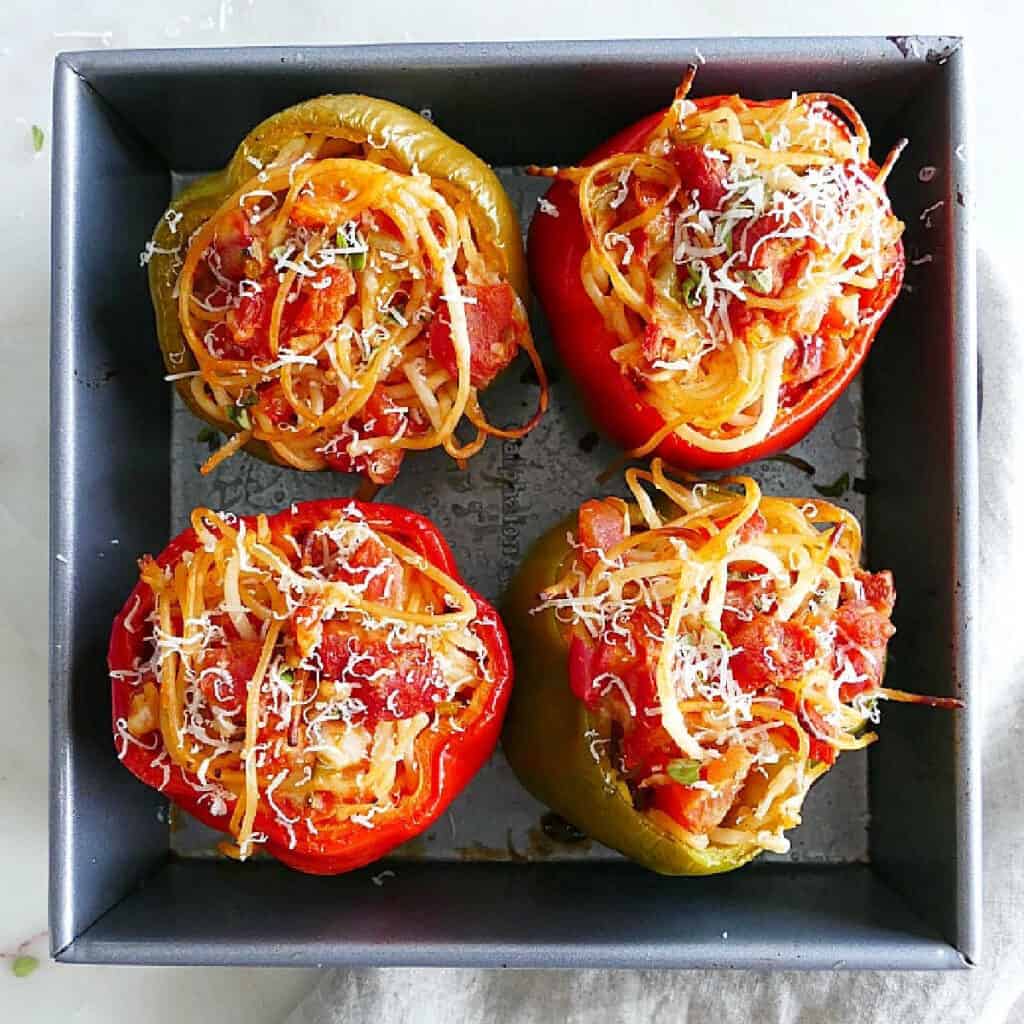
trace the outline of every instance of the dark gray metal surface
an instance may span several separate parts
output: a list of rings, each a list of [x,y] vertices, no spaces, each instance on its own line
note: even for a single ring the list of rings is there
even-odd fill
[[[56,67],[52,226],[51,501],[51,868],[50,879],[51,940],[54,951],[65,947],[166,857],[166,831],[155,818],[163,799],[135,783],[112,759],[106,649],[113,612],[122,604],[139,552],[161,548],[166,538],[169,393],[153,367],[152,312],[138,268],[139,238],[146,239],[166,200],[165,169],[122,120],[63,62]]]
[[[873,352],[864,389],[871,492],[866,506],[873,565],[894,567],[900,592],[890,682],[909,689],[969,696],[976,532],[975,398],[973,260],[966,209],[955,202],[968,166],[954,151],[966,138],[962,51],[956,41],[913,38],[622,42],[110,52],[62,55],[57,63],[55,99],[52,445],[53,658],[51,930],[55,954],[77,962],[867,967],[951,967],[976,959],[979,938],[979,780],[973,704],[961,715],[890,706],[871,759],[870,865],[759,865],[723,879],[666,880],[621,863],[543,864],[402,863],[380,888],[372,883],[373,869],[336,879],[309,879],[272,864],[242,866],[169,859],[160,799],[120,769],[110,744],[104,655],[109,621],[135,576],[134,557],[164,546],[171,507],[168,389],[161,379],[144,280],[135,257],[171,193],[170,173],[219,165],[254,122],[291,102],[327,91],[359,90],[432,110],[440,125],[495,164],[571,160],[616,128],[665,103],[685,62],[705,58],[697,92],[740,91],[756,97],[817,88],[844,93],[862,109],[881,152],[903,133],[915,141],[892,184],[895,208],[907,223],[911,259],[922,259]],[[583,425],[566,379],[555,396],[570,407],[569,419],[553,417],[522,446],[495,447],[496,481],[465,475],[488,494],[452,492],[445,466],[429,455],[401,482],[403,500],[442,521],[471,580],[498,590],[488,546],[453,536],[453,516],[511,538],[498,561],[511,563],[593,473],[563,466],[568,497],[538,498],[540,449],[571,450]],[[253,461],[239,457],[240,501],[281,506],[282,478],[251,482]],[[837,774],[825,781],[832,818],[863,819],[855,771],[848,791]],[[754,472],[771,489],[802,482],[762,463]],[[514,388],[495,396],[497,417],[522,413]],[[341,490],[327,474],[300,478],[320,495]],[[919,213],[941,198],[946,203],[927,229]],[[826,859],[844,861],[864,856],[855,844]],[[927,185],[916,177],[923,162],[939,171]],[[823,424],[807,444],[822,447]]]
[[[893,569],[899,594],[896,621],[899,632],[887,670],[887,685],[908,690],[965,697],[970,703],[965,713],[929,714],[908,706],[886,706],[881,743],[872,751],[870,781],[872,800],[871,858],[876,868],[955,941],[967,960],[976,961],[981,944],[981,806],[978,734],[980,693],[971,698],[977,585],[977,368],[974,257],[970,220],[973,186],[969,173],[970,140],[963,54],[961,50],[942,68],[944,87],[912,94],[900,115],[912,140],[889,183],[892,194],[903,199],[908,267],[906,294],[895,305],[889,328],[901,344],[880,344],[866,366],[866,417],[870,476],[875,485],[867,514],[874,561]],[[935,176],[923,182],[922,168],[935,168]]]
[[[118,905],[66,951],[62,959],[73,962],[201,964],[535,967],[744,967],[758,969],[950,969],[964,966],[957,953],[910,909],[898,893],[879,880],[867,866],[799,867],[780,865],[704,879],[663,878],[625,862],[529,865],[422,863],[391,865],[396,874],[372,882],[379,865],[331,879],[292,875],[285,886],[276,865],[174,861],[130,899]]]

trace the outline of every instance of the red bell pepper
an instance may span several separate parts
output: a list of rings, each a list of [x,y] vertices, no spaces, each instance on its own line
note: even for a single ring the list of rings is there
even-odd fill
[[[649,441],[666,423],[660,412],[647,402],[637,382],[610,355],[622,342],[607,326],[582,285],[579,265],[589,246],[573,182],[558,179],[544,197],[555,209],[532,217],[528,247],[531,282],[551,324],[559,355],[579,388],[590,416],[606,433],[628,449],[637,448]],[[817,377],[803,389],[793,405],[781,409],[766,439],[737,452],[712,452],[697,447],[670,433],[652,453],[681,468],[697,470],[722,470],[767,456],[797,443],[815,426],[860,370],[880,326],[901,289],[904,270],[904,248],[898,242],[894,261],[873,291],[862,293],[859,324],[848,344],[841,364]],[[660,110],[621,131],[580,161],[585,167],[619,153],[638,152],[666,114]],[[712,96],[693,101],[700,110],[722,104],[728,97]],[[744,101],[750,106],[771,106],[785,101]],[[868,170],[875,174],[878,166],[869,162]]]
[[[439,817],[488,758],[498,739],[514,675],[505,630],[497,612],[479,596],[468,590],[477,611],[468,628],[484,645],[490,680],[478,683],[488,689],[463,731],[426,729],[417,742],[418,785],[394,809],[366,825],[348,819],[318,824],[315,836],[298,826],[292,837],[267,805],[265,778],[261,779],[259,801],[253,831],[267,836],[263,848],[291,867],[313,874],[335,874],[363,866],[424,831]],[[132,712],[132,698],[147,681],[156,682],[144,667],[152,649],[147,619],[154,607],[154,594],[148,583],[140,580],[113,622],[108,657],[112,687],[112,719],[116,751],[131,772],[207,825],[224,832],[237,799],[234,792],[223,792],[219,798],[204,791],[195,774],[171,762],[159,726],[136,736],[125,726]],[[398,541],[461,585],[453,554],[437,528],[423,516],[395,506],[338,499],[306,502],[267,518],[275,542],[285,532],[297,536],[350,508],[377,534]],[[229,671],[242,664],[242,681],[233,680],[225,702],[243,700],[255,660],[238,640],[232,642]],[[202,547],[191,527],[176,537],[154,561],[160,568],[177,566],[186,554]],[[373,569],[368,556],[358,551],[348,562],[356,576]],[[398,699],[388,707],[394,718],[406,717],[405,691],[398,691]],[[380,600],[385,587],[374,582],[364,591],[368,600]],[[239,517],[249,531],[256,528],[256,517]],[[422,700],[410,710],[423,710]],[[284,630],[295,623],[291,614]],[[330,655],[323,655],[326,672]]]

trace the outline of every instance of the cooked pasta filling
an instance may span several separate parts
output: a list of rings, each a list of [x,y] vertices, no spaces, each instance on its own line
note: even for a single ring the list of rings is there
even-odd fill
[[[440,770],[423,751],[436,746],[436,733],[461,732],[480,715],[493,681],[487,646],[473,628],[477,605],[468,591],[412,549],[372,527],[354,505],[346,513],[313,523],[258,519],[253,529],[231,515],[198,508],[191,517],[199,545],[165,568],[148,558],[141,561],[142,578],[154,595],[153,611],[136,628],[148,628],[149,655],[137,669],[130,716],[120,726],[122,758],[130,743],[143,744],[178,768],[213,816],[226,818],[237,844],[228,851],[244,858],[266,837],[257,826],[261,818],[284,830],[290,848],[346,821],[369,829],[401,812],[403,801],[431,788],[431,773]]]
[[[253,159],[253,174],[190,237],[177,280],[178,318],[197,370],[170,375],[187,378],[197,408],[234,435],[202,468],[207,472],[249,441],[264,442],[279,461],[303,470],[333,469],[361,473],[377,485],[393,481],[405,452],[442,446],[454,459],[463,460],[481,450],[488,436],[520,437],[531,428],[547,403],[545,373],[534,348],[524,305],[506,277],[506,257],[473,199],[455,184],[402,168],[389,150],[368,139],[305,134],[283,147],[271,165]],[[490,425],[477,397],[522,349],[530,355],[542,386],[538,412],[524,427],[505,430]],[[455,429],[467,419],[475,436],[460,441]]]
[[[748,844],[783,853],[789,848],[784,832],[799,823],[801,805],[811,783],[829,769],[839,752],[871,744],[878,698],[915,699],[881,686],[894,592],[890,573],[869,574],[859,567],[861,533],[853,515],[826,501],[766,497],[752,479],[685,485],[666,475],[658,459],[649,468],[626,473],[634,503],[612,498],[588,501],[580,509],[571,558],[560,580],[542,593],[539,609],[552,609],[570,636],[570,685],[592,712],[591,753],[627,786],[635,807],[667,831],[696,847]]]
[[[636,454],[647,454],[671,434],[708,452],[736,452],[763,441],[772,429],[820,380],[844,364],[856,334],[871,329],[881,314],[877,295],[897,265],[902,224],[893,215],[883,185],[900,148],[895,149],[880,169],[870,161],[868,131],[850,103],[829,93],[793,94],[789,100],[760,103],[729,96],[714,104],[687,100],[692,72],[677,92],[674,104],[635,151],[618,153],[586,167],[557,171],[577,185],[580,212],[589,243],[581,265],[582,285],[619,342],[610,354],[666,423]]]

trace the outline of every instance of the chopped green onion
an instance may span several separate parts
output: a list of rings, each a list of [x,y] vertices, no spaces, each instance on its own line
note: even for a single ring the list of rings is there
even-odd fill
[[[258,403],[259,397],[257,393],[253,390],[246,390],[238,399],[237,404],[242,407],[250,407]]]
[[[25,978],[32,974],[39,966],[39,961],[36,957],[28,955],[20,955],[15,958],[12,965],[12,970],[15,976],[19,978]]]
[[[719,641],[720,645],[731,650],[732,644],[727,635],[719,628],[702,619],[702,624],[707,631],[712,633]]]
[[[294,673],[292,669],[286,669],[280,672],[280,678],[284,681],[290,683],[294,683]]]
[[[42,128],[36,124],[31,125],[31,135],[33,148],[34,152],[38,153],[42,151],[45,140],[45,134]]]
[[[761,294],[768,294],[772,291],[774,283],[772,269],[764,268],[745,271],[741,271],[739,275],[741,279],[755,291]]]
[[[731,255],[733,252],[733,234],[735,226],[735,222],[730,222],[725,232],[722,237],[721,242],[725,245],[727,253]]]
[[[675,781],[684,785],[691,785],[699,780],[701,765],[699,761],[687,759],[676,759],[668,763],[666,770],[667,774]]]
[[[248,411],[243,407],[239,405],[233,405],[227,410],[227,414],[230,419],[243,430],[247,430],[251,429],[252,423]]]
[[[845,472],[832,483],[827,485],[813,485],[815,490],[823,496],[832,498],[839,497],[846,493],[850,486],[850,477],[848,472]]]
[[[687,268],[688,274],[687,279],[681,282],[677,282],[678,294],[677,299],[688,308],[697,308],[700,304],[698,293],[700,287],[701,279],[699,274],[691,263]]]
[[[351,250],[361,245],[365,246],[365,242],[360,238],[357,225],[353,220],[336,229],[336,248]],[[367,248],[357,251],[349,251],[342,254],[350,269],[358,271],[365,269]]]

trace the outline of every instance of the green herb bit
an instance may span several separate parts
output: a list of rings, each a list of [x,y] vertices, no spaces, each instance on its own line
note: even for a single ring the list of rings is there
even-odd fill
[[[721,629],[702,619],[702,624],[706,630],[714,635],[719,641],[720,645],[728,649],[732,649],[732,644],[728,637]]]
[[[349,253],[345,257],[349,267],[354,271],[360,271],[365,268],[367,255],[366,251],[355,253]]]
[[[258,394],[253,390],[247,390],[241,395],[237,401],[237,404],[242,407],[250,407],[256,405],[259,400]]]
[[[666,770],[667,774],[675,781],[684,785],[691,785],[700,779],[701,762],[695,760],[687,759],[676,759],[668,763]]]
[[[15,976],[19,978],[24,978],[29,976],[40,966],[38,958],[30,955],[20,955],[15,958],[12,964],[12,970]]]
[[[198,432],[195,440],[199,443],[205,443],[211,453],[217,450],[220,445],[220,432],[210,427],[205,427]]]
[[[850,477],[848,472],[843,472],[833,483],[826,485],[813,485],[815,490],[824,497],[836,498],[841,496],[846,493],[850,486]]]
[[[288,683],[293,683],[295,678],[293,669],[286,669],[280,672],[280,678],[284,681]]]
[[[816,768],[821,762],[813,758],[808,758],[808,767],[812,769]]]
[[[735,226],[735,222],[730,222],[722,237],[721,242],[725,247],[728,254],[731,255],[733,252],[733,235]]]
[[[741,279],[753,290],[761,294],[768,294],[772,291],[774,284],[773,272],[768,268],[762,268],[753,270],[741,271],[739,275]]]
[[[679,299],[687,308],[697,308],[700,304],[699,294],[701,283],[701,278],[699,273],[691,263],[687,268],[688,274],[687,279],[678,283],[679,293]]]
[[[247,430],[251,429],[252,425],[250,416],[246,408],[236,404],[230,407],[227,411],[228,418],[242,429]]]
[[[37,124],[31,125],[31,135],[33,150],[37,153],[41,152],[44,146],[45,140],[45,134],[43,129]]]

